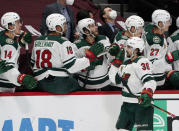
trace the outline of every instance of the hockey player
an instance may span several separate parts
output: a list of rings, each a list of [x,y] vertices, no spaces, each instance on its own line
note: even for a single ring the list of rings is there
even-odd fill
[[[111,83],[108,76],[108,62],[107,57],[106,55],[102,55],[96,59],[98,61],[94,67],[92,68],[87,68],[87,70],[84,70],[79,73],[78,74],[78,80],[81,87],[84,87],[88,90],[97,90],[95,89],[107,90],[110,88],[109,85]],[[82,58],[80,57],[85,57],[86,55],[85,53],[87,49],[89,49],[93,46],[97,45],[101,45],[105,48],[102,49],[106,49],[110,46],[110,42],[109,40],[106,36],[100,35],[99,36],[97,25],[96,27],[95,22],[93,19],[89,18],[84,18],[86,19],[83,19],[78,22],[78,27],[80,31],[83,35],[83,39],[79,40],[75,42],[76,47],[76,51],[75,52],[77,57]],[[104,50],[101,51],[104,52]]]
[[[118,33],[115,38],[114,40],[114,44],[110,45],[112,46],[110,49],[109,53],[114,56],[116,55],[116,51],[117,53],[119,49],[117,45],[119,45],[120,48],[125,48],[126,46],[126,44],[125,44],[128,39],[135,36],[136,37],[141,37],[142,35],[144,23],[144,20],[139,16],[133,15],[129,17],[128,17],[125,22],[126,29],[127,30],[123,31],[118,32]],[[127,58],[126,56],[125,60]]]
[[[70,42],[67,38],[61,36],[67,31],[66,19],[63,15],[55,13],[50,15],[46,18],[46,23],[49,31],[49,35],[41,36],[35,40],[34,45],[34,47],[32,51],[32,59],[33,67],[35,78],[37,78],[39,82],[39,86],[41,90],[49,92],[60,93],[66,93],[78,90],[79,88],[78,82],[73,78],[71,74],[75,73],[90,66],[90,65],[94,64],[96,57],[100,52],[101,48],[103,49],[103,46],[99,44],[92,47],[88,50],[86,50],[86,57],[78,58],[75,57],[74,50],[74,44]]]
[[[125,44],[126,40],[127,40],[132,37],[141,37],[142,35],[144,25],[144,21],[141,17],[136,15],[131,15],[133,16],[128,17],[125,22],[126,30],[127,31],[122,31],[118,32],[118,33],[115,38],[114,41],[114,43],[119,44],[117,45],[121,45],[119,46],[123,48],[124,46],[125,48]]]
[[[119,53],[113,61],[109,72],[109,77],[111,81],[115,84],[122,84],[123,89],[122,90],[122,99],[123,103],[121,107],[121,111],[118,120],[116,124],[116,128],[122,130],[120,131],[129,130],[131,131],[134,126],[135,123],[137,130],[145,130],[145,131],[149,130],[153,130],[153,118],[154,110],[152,106],[151,105],[153,94],[156,88],[156,83],[153,77],[152,72],[152,65],[150,61],[146,58],[142,56],[142,55],[144,48],[144,42],[141,38],[135,37],[131,37],[133,38],[128,39],[126,43],[126,48],[127,58],[131,58],[126,61],[123,62],[124,58],[124,50],[121,49]],[[133,96],[133,94],[138,96],[139,100]]]
[[[13,12],[6,12],[1,18],[1,23],[2,27],[6,30],[0,32],[0,45],[1,51],[0,55],[1,59],[6,61],[7,62],[4,66],[6,67],[5,71],[1,74],[0,75],[0,92],[14,92],[15,90],[15,86],[18,86],[23,85],[27,88],[31,89],[36,87],[37,84],[35,79],[31,76],[30,75],[22,74],[18,71],[18,65],[17,61],[20,53],[20,47],[32,42],[32,38],[30,33],[25,33],[21,31],[22,24],[20,18],[20,17],[17,13]],[[6,65],[7,63],[8,65],[8,66]]]
[[[167,42],[169,43],[168,50],[168,51],[172,52],[178,50],[179,50],[179,29],[177,30],[171,35],[171,36],[167,38]],[[175,61],[174,60],[173,66],[174,70],[179,71],[179,60]],[[179,28],[179,16],[176,21],[176,26]]]
[[[144,37],[146,41],[145,48],[145,52],[144,52],[146,57],[151,61],[153,61],[157,59],[161,59],[161,58],[165,57],[165,56],[167,52],[167,43],[166,38],[164,34],[164,33],[168,31],[169,27],[171,24],[171,17],[169,13],[165,10],[157,9],[159,10],[155,10],[152,14],[152,23],[147,25],[145,28],[145,37]]]
[[[166,39],[164,33],[168,31],[169,27],[171,24],[171,17],[169,13],[165,10],[157,9],[159,10],[155,10],[152,14],[152,23],[146,26],[145,29],[145,33],[144,37],[145,41],[145,48],[144,53],[147,58],[152,62],[153,66],[153,71],[152,71],[156,81],[157,81],[157,86],[163,86],[165,82],[166,79],[170,80],[170,81],[173,85],[177,87],[176,82],[177,78],[178,80],[179,78],[178,72],[172,70],[172,67],[170,63],[171,63],[177,59],[177,52],[167,53],[167,44]],[[171,55],[174,54],[176,55]]]

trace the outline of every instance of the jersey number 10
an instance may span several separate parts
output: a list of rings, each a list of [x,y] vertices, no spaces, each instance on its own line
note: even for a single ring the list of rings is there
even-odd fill
[[[50,62],[51,56],[51,52],[48,50],[40,51],[42,50],[37,50],[36,53],[37,56],[36,59],[37,57],[36,62],[36,67],[39,68],[41,67],[42,68],[46,67],[51,68],[52,67],[52,63]],[[40,64],[40,58],[42,60]],[[45,66],[45,62],[46,64],[48,66]]]

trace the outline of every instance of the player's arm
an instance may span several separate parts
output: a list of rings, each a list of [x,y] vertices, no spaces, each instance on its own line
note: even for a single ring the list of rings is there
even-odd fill
[[[8,65],[8,63],[4,60],[0,60],[0,74],[2,74],[13,68],[13,66]]]
[[[137,63],[136,72],[135,72],[137,75],[141,80],[143,84],[143,88],[150,89],[154,92],[156,88],[156,82],[153,76],[152,71],[152,65],[150,61],[146,58],[141,58]]]
[[[71,41],[68,41],[64,42],[64,43],[60,45],[60,56],[64,65],[64,66],[70,73],[74,73],[78,72],[83,69],[87,68],[90,64],[89,60],[86,58],[85,57],[81,58],[77,58],[75,55],[73,44],[74,43],[69,42]]]
[[[28,44],[32,43],[32,36],[30,32],[22,32],[18,38],[17,37],[19,45],[23,47],[25,47],[26,44]]]
[[[2,74],[4,78],[5,78],[15,85],[17,86],[24,85],[27,89],[31,89],[36,88],[37,84],[36,80],[30,75],[22,74],[17,70],[19,69],[17,69],[13,67],[13,68],[10,69],[6,72]]]
[[[113,59],[112,63],[111,61],[111,66],[109,72],[109,79],[110,79],[112,83],[116,84],[120,84],[121,82],[121,75],[120,75],[122,71],[123,66],[121,66],[124,60],[125,54],[125,53],[124,49],[120,49],[120,50],[115,58],[116,59]]]
[[[86,69],[88,67],[92,65],[93,66],[94,66],[96,59],[97,61],[97,56],[101,53],[103,52],[104,48],[104,46],[100,43],[94,44],[90,49],[85,52],[86,57],[80,58],[76,58],[74,54],[73,47],[74,46],[71,46],[72,43],[68,41],[67,42],[63,44],[61,53],[61,57],[65,68],[71,73],[75,73],[81,71],[82,69]]]
[[[143,89],[141,93],[139,104],[143,105],[144,106],[150,106],[151,104],[151,102],[153,98],[153,94],[156,88],[156,82],[152,74],[152,65],[148,59],[146,58],[142,58],[137,64],[136,68],[136,72],[135,72],[137,75],[141,80],[143,84]]]
[[[106,35],[105,39],[100,40],[99,42],[103,44],[104,48],[104,49],[109,47],[111,44],[108,37]]]
[[[32,49],[31,58],[31,59],[30,63],[32,68],[34,67],[35,61],[35,56],[34,49]]]
[[[74,42],[73,47],[75,54],[76,57],[81,58],[85,56],[85,50],[87,47],[86,46],[80,47],[78,47],[78,44],[81,44],[81,40],[78,40]]]
[[[6,55],[2,55],[1,58],[6,60],[7,65],[6,69],[7,67],[8,70],[2,74],[4,78],[8,80],[12,83],[17,86],[23,85],[27,88],[32,89],[30,88],[35,88],[37,84],[35,79],[31,76],[24,74],[20,74],[20,73],[17,68],[15,64],[17,52],[14,48],[9,49],[11,50],[7,50],[3,49],[8,53],[2,53]]]
[[[168,37],[167,40],[168,46],[167,51],[170,52],[177,50],[176,49],[176,44],[173,42],[171,37]]]
[[[121,84],[122,80],[121,72],[121,68],[123,66],[120,66],[120,68],[117,67],[113,65],[112,64],[109,70],[109,73],[108,73],[110,81],[114,84],[117,85],[117,84]]]

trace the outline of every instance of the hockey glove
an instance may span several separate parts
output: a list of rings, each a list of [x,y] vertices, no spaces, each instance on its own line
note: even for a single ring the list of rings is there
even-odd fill
[[[110,55],[112,56],[116,56],[118,53],[120,49],[118,45],[116,44],[111,44],[109,50]]]
[[[25,46],[26,43],[30,44],[31,42],[32,44],[32,34],[31,36],[30,32],[26,32],[28,33],[24,32],[19,36],[19,40],[18,40],[20,45],[23,46]]]
[[[165,59],[169,65],[170,64],[174,62],[173,61],[179,60],[179,50],[175,50],[177,51],[169,52],[167,53],[165,57]]]
[[[167,73],[167,78],[165,79],[169,80],[172,85],[177,89],[179,86],[179,81],[178,83],[179,79],[179,71],[172,70]]]
[[[86,70],[90,71],[88,70],[93,70],[98,62],[97,60],[99,59],[96,57],[104,51],[104,47],[102,43],[97,43],[93,44],[89,49],[87,49],[85,53],[87,58],[88,58],[90,62],[90,65]]]
[[[28,89],[32,89],[37,87],[37,82],[32,76],[24,74],[20,74],[18,77],[18,83],[22,84],[23,85]]]
[[[93,44],[88,50],[87,49],[85,53],[87,58],[89,58],[90,62],[95,61],[96,61],[98,55],[104,51],[104,47],[102,43],[97,43]]]
[[[13,66],[9,66],[7,62],[5,60],[1,60],[0,63],[0,74],[4,73],[13,68]]]
[[[138,98],[139,102],[138,102],[141,106],[146,107],[151,106],[151,101],[153,100],[152,96],[153,98],[153,93],[152,89],[148,88],[147,90],[145,87],[141,93],[141,96]]]
[[[119,66],[123,63],[125,56],[125,51],[122,47],[122,50],[121,48],[119,52],[113,61],[110,63],[117,67],[121,67]]]

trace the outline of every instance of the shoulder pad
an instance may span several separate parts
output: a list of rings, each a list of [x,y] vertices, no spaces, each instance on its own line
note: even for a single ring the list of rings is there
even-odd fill
[[[174,42],[178,40],[179,40],[179,33],[175,34],[170,37],[172,40]]]
[[[81,40],[78,40],[74,41],[74,44],[77,44],[81,42]]]
[[[122,39],[128,40],[127,39],[129,38],[123,34],[126,32],[123,31],[121,31],[117,33],[116,38],[115,36],[116,41],[118,41]]]
[[[99,35],[96,37],[96,41],[104,40],[108,38],[107,37],[103,35]]]
[[[145,32],[152,33],[152,29],[154,28],[154,25],[150,23],[151,24],[149,24],[144,28]]]
[[[69,40],[65,37],[61,37],[62,40],[68,41]]]

